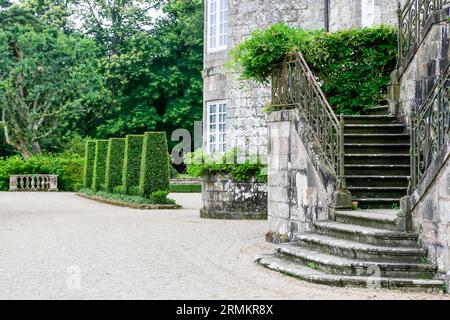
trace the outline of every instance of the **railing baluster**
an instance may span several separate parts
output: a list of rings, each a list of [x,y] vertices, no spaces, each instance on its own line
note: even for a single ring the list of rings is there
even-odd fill
[[[295,107],[302,106],[298,110],[308,126],[310,138],[314,140],[320,149],[320,156],[330,168],[335,176],[339,187],[345,189],[344,166],[343,131],[343,120],[338,120],[309,67],[300,52],[287,57],[284,62],[274,67],[272,74],[272,106],[286,107],[290,106]]]

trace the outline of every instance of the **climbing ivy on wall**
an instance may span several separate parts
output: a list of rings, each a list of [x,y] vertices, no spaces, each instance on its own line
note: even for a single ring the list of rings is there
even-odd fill
[[[395,69],[397,54],[397,30],[391,27],[381,26],[371,28],[343,30],[338,32],[330,33],[323,31],[308,31],[289,27],[284,24],[275,24],[267,29],[252,33],[251,37],[236,47],[231,53],[231,59],[227,66],[241,67],[242,79],[253,79],[260,83],[269,83],[273,65],[282,62],[288,53],[302,52],[311,69],[318,78],[324,92],[332,106],[338,114],[358,114],[366,108],[386,102],[387,87],[390,81],[390,73]]]

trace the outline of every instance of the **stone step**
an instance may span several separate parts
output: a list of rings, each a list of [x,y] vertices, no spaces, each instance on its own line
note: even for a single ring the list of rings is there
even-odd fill
[[[382,106],[372,107],[368,109],[365,111],[365,115],[389,115],[389,107],[388,105],[384,105]]]
[[[389,115],[345,115],[344,118],[345,124],[393,124],[398,123],[398,121],[396,117]]]
[[[353,202],[354,201],[358,201],[359,205],[358,203],[359,208],[364,209],[387,209],[400,208],[400,202],[401,198],[364,198],[352,197]]]
[[[397,134],[404,133],[405,129],[405,124],[345,124],[344,130],[344,134],[369,134],[367,133],[375,134],[380,133],[384,134],[388,133],[393,134]]]
[[[351,193],[354,198],[397,198],[399,199],[406,195],[407,195],[407,187],[348,187],[348,189]]]
[[[397,134],[389,134],[385,133],[381,134],[352,134],[344,133],[344,143],[358,143],[362,144],[367,143],[410,143],[410,135],[405,133]]]
[[[401,164],[410,164],[410,153],[404,154],[354,154],[346,153],[345,156],[345,164],[373,164],[371,165],[378,164],[388,165]]]
[[[343,239],[376,245],[399,247],[401,246],[416,247],[418,243],[418,236],[415,234],[397,231],[392,231],[356,225],[351,225],[338,222],[328,221],[318,222],[313,223],[315,232],[326,235]]]
[[[397,217],[399,210],[390,209],[380,210],[372,210],[338,210],[334,211],[334,216],[336,221],[341,223],[358,225],[387,230],[397,231]]]
[[[383,187],[388,188],[393,187],[397,187],[408,188],[408,176],[355,176],[346,176],[347,187]]]
[[[352,276],[334,275],[299,264],[279,256],[274,254],[270,255],[264,255],[257,257],[256,262],[260,265],[272,270],[306,281],[333,286],[344,287],[353,287],[376,288],[394,289],[398,290],[420,292],[442,292],[444,287],[444,281],[438,280],[407,279],[403,278],[368,277],[360,276]]]
[[[432,279],[437,270],[435,266],[429,264],[411,263],[385,262],[381,262],[357,260],[332,255],[300,246],[295,243],[286,243],[277,246],[277,252],[281,255],[307,266],[311,266],[327,273],[350,276],[371,276],[376,272],[377,277],[382,277],[393,278],[397,277],[406,278]]]
[[[379,165],[365,164],[359,165],[355,164],[351,165],[345,164],[345,174],[349,176],[358,175],[383,176],[410,176],[410,164],[396,165]]]
[[[353,259],[390,262],[394,261],[399,262],[414,263],[426,261],[427,255],[427,251],[418,247],[391,247],[371,245],[343,239],[339,239],[315,233],[307,233],[305,234],[297,235],[296,239],[301,246],[317,250],[334,255],[340,256]]]
[[[409,153],[410,149],[410,143],[384,143],[380,144],[374,143],[369,144],[367,143],[362,144],[356,143],[345,143],[344,146],[345,153],[354,154],[404,154]]]

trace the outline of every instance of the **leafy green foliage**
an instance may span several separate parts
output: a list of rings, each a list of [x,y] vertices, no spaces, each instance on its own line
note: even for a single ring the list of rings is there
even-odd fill
[[[125,139],[115,138],[111,138],[109,141],[107,156],[106,172],[105,183],[105,189],[110,192],[114,190],[114,188],[118,186],[122,186],[122,182],[124,162]]]
[[[270,80],[273,65],[281,62],[290,53],[301,52],[312,70],[322,84],[322,88],[330,103],[337,113],[350,114],[356,114],[361,112],[366,108],[385,102],[386,98],[386,92],[390,79],[390,72],[395,69],[397,53],[397,31],[393,28],[383,26],[371,28],[345,30],[333,33],[329,33],[322,31],[307,31],[291,28],[283,24],[276,24],[263,31],[255,31],[250,38],[235,48],[231,53],[232,59],[229,65],[241,65],[243,79],[254,79],[259,82],[266,83]]]
[[[166,135],[164,132],[148,132],[144,134],[144,137],[141,166],[140,187],[140,196],[148,197],[155,192],[162,191],[169,191],[169,156]]]
[[[141,162],[142,156],[142,152],[144,136],[142,135],[128,135],[125,139],[124,165],[123,172],[123,178],[122,178],[124,193],[129,194],[137,195],[138,193],[136,186],[138,186],[140,182]]]
[[[164,15],[157,21],[151,33],[142,31],[136,32],[133,36],[126,38],[117,54],[103,61],[108,84],[116,84],[116,97],[114,103],[103,124],[99,125],[97,129],[97,136],[123,136],[148,131],[163,131],[170,132],[178,128],[183,128],[193,131],[193,122],[202,118],[202,96],[203,84],[201,75],[203,67],[203,4],[201,0],[170,0],[163,8]]]
[[[38,30],[30,26],[23,26],[15,24],[6,29],[0,29],[0,108],[2,112],[3,129],[7,143],[20,152],[24,158],[42,153],[41,143],[47,139],[58,136],[70,120],[77,117],[103,98],[108,95],[104,88],[104,82],[101,75],[97,58],[98,49],[92,40],[75,34],[69,36],[55,29],[43,28]]]
[[[85,147],[86,151],[85,152],[85,157],[83,179],[83,183],[85,187],[90,187],[92,186],[93,178],[94,166],[96,150],[96,141],[87,141]]]
[[[91,189],[81,189],[79,192],[86,195],[91,196],[99,197],[105,199],[113,200],[130,204],[138,204],[145,205],[162,204],[160,205],[169,204],[177,204],[173,199],[168,198],[168,192],[159,192],[155,193],[149,197],[144,197],[133,195],[129,195],[117,193],[112,193],[104,191],[95,191]]]
[[[64,191],[76,191],[83,186],[83,165],[84,161],[83,157],[76,155],[66,155],[62,156],[58,155],[46,156],[33,156],[26,160],[19,156],[15,156],[4,159],[5,158],[0,158],[0,190],[5,191],[9,190],[9,176],[17,174],[53,174],[58,175],[58,189]]]
[[[107,155],[109,142],[108,140],[97,140],[96,143],[95,157],[93,175],[92,189],[96,191],[101,190],[99,189],[105,190],[106,166]]]
[[[188,164],[187,169],[188,174],[193,177],[199,177],[205,175],[213,175],[217,174],[230,176],[233,180],[242,182],[247,181],[267,182],[267,167],[261,163],[261,159],[253,157],[244,161],[238,161],[238,153],[236,149],[234,149],[223,155],[206,155],[200,148],[193,153],[186,155],[185,161]]]

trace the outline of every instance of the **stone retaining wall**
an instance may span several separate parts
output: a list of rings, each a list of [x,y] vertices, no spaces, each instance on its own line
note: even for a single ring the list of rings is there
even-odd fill
[[[317,158],[313,145],[307,139],[307,131],[296,110],[273,112],[269,117],[268,127],[269,131],[268,180],[268,195],[269,233],[273,234],[284,235],[291,239],[299,232],[311,231],[313,222],[317,221],[328,220],[332,213],[330,208],[333,204],[335,192],[335,181],[328,171]]]
[[[202,180],[202,195],[203,207],[201,210],[201,217],[215,219],[267,219],[267,184],[255,182],[241,182],[233,181],[229,176],[215,175],[210,176],[204,176]]]

